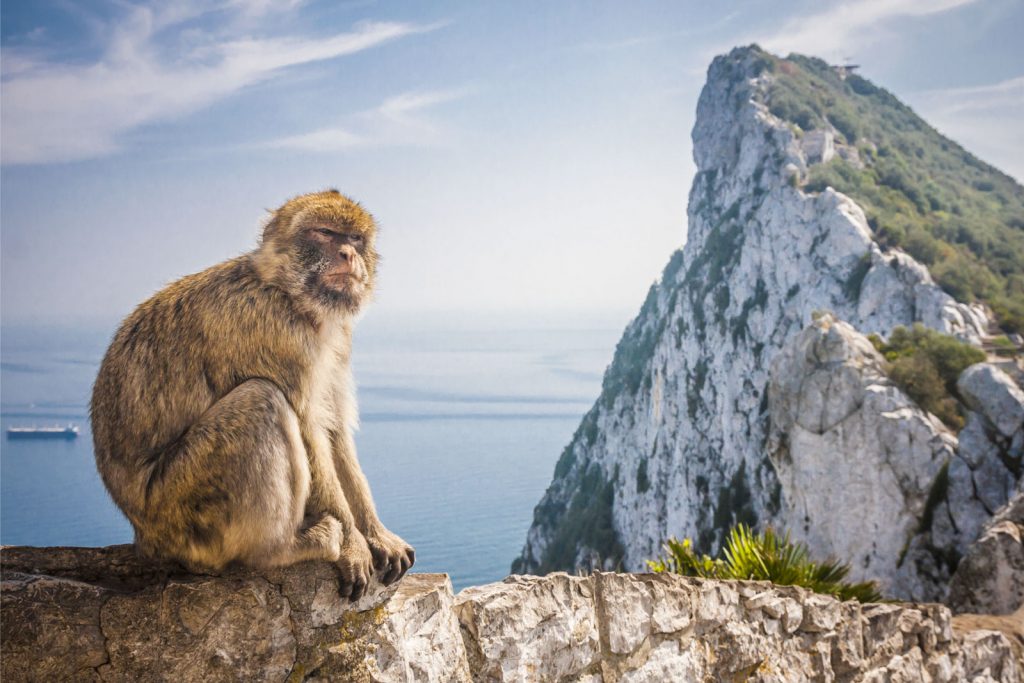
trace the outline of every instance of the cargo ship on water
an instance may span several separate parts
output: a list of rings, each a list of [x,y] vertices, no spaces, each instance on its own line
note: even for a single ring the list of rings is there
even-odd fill
[[[79,434],[79,428],[74,425],[69,425],[65,427],[56,426],[52,427],[9,427],[7,431],[8,439],[54,439],[71,440],[77,438]]]

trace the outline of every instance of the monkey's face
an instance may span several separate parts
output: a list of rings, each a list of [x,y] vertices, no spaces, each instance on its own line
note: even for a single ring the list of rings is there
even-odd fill
[[[367,261],[368,240],[365,234],[351,226],[314,222],[310,225],[303,226],[297,236],[298,259],[303,271],[305,290],[321,303],[332,307],[337,306],[354,313],[359,309],[371,286],[371,274]]]
[[[264,229],[263,242],[258,252],[257,260],[263,276],[283,287],[296,298],[313,304],[324,312],[357,312],[366,301],[372,290],[379,256],[375,250],[376,227],[373,218],[359,204],[333,190],[299,196],[287,202],[275,212]]]

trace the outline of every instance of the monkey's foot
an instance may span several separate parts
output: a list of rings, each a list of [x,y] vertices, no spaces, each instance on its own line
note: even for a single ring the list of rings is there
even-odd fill
[[[382,581],[383,585],[389,585],[402,577],[415,562],[415,552],[413,548],[398,536],[382,526],[367,532],[366,539],[373,557],[374,569],[382,573]]]
[[[342,543],[341,554],[337,564],[340,574],[340,596],[349,597],[353,602],[362,597],[373,574],[373,557],[364,536],[357,530],[353,528],[346,534]]]
[[[297,542],[297,546],[300,550],[335,562],[340,560],[343,535],[341,523],[332,515],[324,515],[318,522],[300,533]]]

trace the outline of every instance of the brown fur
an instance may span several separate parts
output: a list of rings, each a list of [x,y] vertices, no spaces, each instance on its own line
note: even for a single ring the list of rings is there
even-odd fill
[[[353,319],[372,292],[377,266],[374,219],[357,204],[333,190],[295,197],[272,214],[258,249],[171,284],[138,307],[120,326],[104,359],[94,387],[91,410],[97,467],[110,494],[134,526],[137,546],[146,555],[177,560],[196,570],[216,571],[233,562],[274,566],[318,557],[339,563],[344,593],[359,598],[375,568],[387,584],[399,578],[415,560],[412,548],[380,524],[366,480],[357,461],[352,433],[358,419],[349,364]]]

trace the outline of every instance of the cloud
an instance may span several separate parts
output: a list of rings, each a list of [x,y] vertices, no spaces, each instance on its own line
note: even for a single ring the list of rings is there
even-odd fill
[[[977,86],[923,91],[909,94],[906,100],[928,121],[944,134],[958,141],[971,151],[1019,180],[1024,179],[1024,131],[1020,124],[1020,112],[1024,110],[1024,76],[1017,76],[996,83]]]
[[[406,93],[390,98],[380,105],[371,115],[393,123],[409,127],[429,127],[426,123],[415,116],[419,111],[460,98],[466,95],[466,90],[442,90],[440,91],[418,92]]]
[[[90,63],[62,63],[38,57],[34,50],[12,48],[5,51],[2,84],[4,115],[2,159],[6,165],[73,161],[109,154],[119,149],[122,134],[145,124],[184,116],[208,106],[248,86],[273,78],[285,68],[351,55],[410,35],[432,31],[441,24],[423,25],[395,22],[364,22],[343,33],[317,38],[294,36],[256,38],[235,36],[239,23],[217,33],[196,29],[194,19],[210,10],[208,3],[199,8],[188,3],[163,3],[153,7],[132,7],[112,28],[101,57]],[[277,2],[231,2],[223,11],[238,13],[236,17],[243,24],[255,15],[281,8]]]
[[[285,137],[269,142],[265,146],[275,148],[314,152],[336,152],[350,149],[368,144],[367,140],[348,130],[339,127],[337,128],[326,128],[299,135]]]
[[[1005,108],[1019,112],[1024,110],[1024,76],[1016,76],[997,83],[978,86],[931,90],[916,93],[913,97],[945,114],[956,114],[971,111],[988,111]]]
[[[303,4],[304,0],[228,0],[228,5],[241,11],[244,16],[260,16],[277,11],[285,11],[292,10]]]
[[[919,17],[946,12],[972,3],[978,0],[855,0],[841,3],[817,14],[797,17],[788,21],[776,32],[766,36],[758,36],[744,42],[758,42],[762,47],[780,54],[795,52],[840,58],[846,53],[862,49],[879,38],[877,27],[891,19],[903,17]]]
[[[280,138],[263,144],[262,146],[283,149],[292,149],[300,151],[333,153],[359,147],[405,145],[422,146],[442,143],[446,133],[422,115],[425,109],[463,97],[467,90],[452,90],[422,91],[404,93],[388,99],[376,108],[353,115],[345,125],[320,129],[306,133]]]

